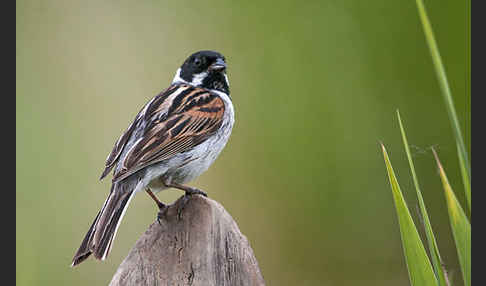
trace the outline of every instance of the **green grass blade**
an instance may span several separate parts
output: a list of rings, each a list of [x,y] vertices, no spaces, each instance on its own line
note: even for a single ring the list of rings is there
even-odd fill
[[[417,195],[422,216],[429,250],[431,254],[432,262],[435,274],[440,286],[447,286],[446,276],[442,268],[442,262],[439,251],[433,231],[431,225],[425,205],[421,192],[420,188],[416,174],[407,139],[403,125],[401,119],[399,111],[397,109],[397,115],[399,123],[403,141],[406,152],[412,175]]]
[[[444,188],[448,209],[450,222],[456,247],[461,268],[463,279],[466,286],[471,286],[471,280],[471,226],[451,187],[444,170],[434,149],[432,149],[433,152],[438,165],[440,177]]]
[[[446,108],[450,119],[461,159],[465,163],[463,164],[467,172],[469,182],[470,180],[471,174],[469,161],[462,134],[451,94],[450,89],[445,71],[431,25],[430,23],[422,0],[416,0],[420,18],[424,29],[425,37],[427,41],[437,75],[440,87],[446,104]]]
[[[469,213],[470,215],[472,210],[471,207],[471,187],[468,174],[467,175],[467,170],[464,162],[460,153],[459,146],[458,148],[458,155],[460,163],[460,167],[463,180],[464,187],[465,191],[467,204],[468,206]]]
[[[411,216],[408,208],[404,199],[387,154],[385,147],[381,144],[386,166],[398,217],[402,242],[404,252],[410,280],[412,286],[433,285],[438,285],[431,265],[417,230]]]

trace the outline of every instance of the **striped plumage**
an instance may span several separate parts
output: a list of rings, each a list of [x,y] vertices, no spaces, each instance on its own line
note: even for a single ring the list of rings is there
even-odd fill
[[[225,145],[230,135],[234,121],[234,113],[225,72],[226,66],[223,56],[215,52],[203,51],[191,55],[177,72],[172,84],[165,90],[153,98],[142,108],[128,128],[119,138],[106,160],[105,168],[100,178],[101,180],[114,168],[111,191],[102,208],[95,219],[73,259],[72,266],[77,265],[93,253],[95,258],[104,260],[110,251],[118,226],[133,195],[140,190],[150,190],[154,193],[172,186],[188,191],[183,184],[192,180],[205,171],[217,157]]]
[[[156,162],[169,158],[175,154],[184,152],[199,144],[214,133],[221,126],[224,110],[224,102],[217,94],[206,89],[192,86],[188,84],[174,84],[154,98],[142,109],[126,132],[121,136],[107,160],[105,169],[101,178],[107,175],[113,167],[128,139],[132,132],[143,125],[144,135],[132,146],[122,162],[122,167],[114,172],[113,182],[121,180],[141,169]]]

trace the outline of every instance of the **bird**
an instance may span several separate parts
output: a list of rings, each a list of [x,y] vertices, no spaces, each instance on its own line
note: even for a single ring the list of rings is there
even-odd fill
[[[165,189],[173,188],[185,191],[184,198],[197,194],[207,196],[202,190],[186,185],[207,170],[224,148],[230,136],[235,121],[233,104],[230,95],[226,59],[221,53],[209,50],[203,50],[191,54],[177,70],[171,84],[143,106],[127,129],[120,136],[107,158],[100,180],[104,179],[113,168],[112,184],[109,194],[86,234],[79,248],[72,259],[71,268],[86,260],[92,254],[98,260],[105,260],[110,252],[120,223],[133,196],[140,191],[145,191],[155,202],[161,212],[168,207],[153,194]]]

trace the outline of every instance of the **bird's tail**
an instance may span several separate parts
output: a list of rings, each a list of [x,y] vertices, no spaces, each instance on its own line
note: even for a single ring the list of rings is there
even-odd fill
[[[113,183],[110,193],[103,206],[96,217],[84,238],[78,250],[74,255],[71,267],[73,267],[82,262],[92,254],[93,254],[96,259],[105,260],[111,249],[117,230],[132,197],[135,192],[132,187],[130,190],[126,190],[117,183]]]

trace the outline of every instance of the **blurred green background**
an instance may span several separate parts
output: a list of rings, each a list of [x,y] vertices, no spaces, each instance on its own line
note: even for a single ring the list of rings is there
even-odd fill
[[[18,1],[16,5],[16,164],[16,271],[17,285],[106,285],[137,239],[154,220],[157,212],[152,200],[142,193],[134,198],[125,216],[108,260],[101,262],[90,259],[73,270],[69,267],[72,257],[108,193],[111,178],[98,182],[105,160],[115,142],[144,104],[169,84],[176,70],[190,53],[203,49],[218,50],[226,56],[232,97],[236,111],[236,123],[227,146],[213,166],[192,184],[204,190],[227,209],[251,243],[267,285],[410,285],[400,240],[399,228],[379,142],[385,144],[413,215],[417,219],[417,201],[396,118],[396,108],[400,110],[414,155],[418,176],[443,258],[455,286],[462,284],[442,188],[429,147],[435,146],[460,200],[464,201],[454,139],[413,0],[245,1]],[[470,1],[429,0],[425,2],[436,36],[470,153]],[[163,201],[172,202],[183,193],[169,190],[158,194]]]

